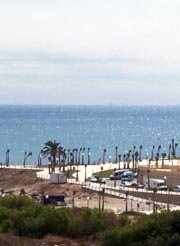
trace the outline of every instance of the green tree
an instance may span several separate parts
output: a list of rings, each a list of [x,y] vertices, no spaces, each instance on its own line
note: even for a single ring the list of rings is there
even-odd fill
[[[61,146],[60,148],[60,143],[58,143],[54,140],[55,141],[49,141],[45,143],[45,147],[43,148],[41,152],[44,158],[45,157],[49,157],[49,158],[51,161],[51,166],[52,172],[55,172],[56,161],[56,158],[60,157],[59,156],[59,152],[61,149],[61,155],[63,152]]]

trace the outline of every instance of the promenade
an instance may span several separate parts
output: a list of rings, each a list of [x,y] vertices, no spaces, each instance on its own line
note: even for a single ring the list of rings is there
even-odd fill
[[[169,193],[165,191],[159,191],[155,194],[153,194],[153,191],[148,191],[144,189],[137,190],[134,188],[123,187],[118,185],[118,181],[116,184],[116,187],[114,187],[113,182],[110,186],[109,183],[105,184],[97,184],[89,182],[85,182],[85,178],[91,177],[94,173],[109,170],[119,169],[119,163],[108,163],[102,164],[81,165],[78,165],[78,181],[76,181],[77,173],[77,165],[72,165],[71,169],[75,171],[73,172],[74,179],[68,179],[68,183],[73,184],[77,184],[81,185],[82,189],[85,191],[101,193],[103,191],[105,195],[119,199],[121,199],[119,203],[112,204],[113,209],[120,212],[124,210],[126,197],[128,204],[129,208],[133,203],[133,210],[138,211],[138,204],[141,204],[141,207],[143,207],[143,212],[147,213],[151,213],[153,210],[153,202],[155,201],[160,208],[165,210],[169,207],[170,210],[176,209],[180,209],[180,194],[173,192]],[[21,165],[11,165],[7,168],[26,169],[32,169],[37,171],[36,175],[40,178],[48,180],[50,179],[49,171],[48,167],[38,167],[27,165],[25,167]],[[165,160],[163,169],[161,166],[161,159],[159,162],[159,170],[167,173],[170,172],[172,167],[180,167],[179,160]],[[139,169],[143,169],[145,170],[150,169],[151,171],[156,170],[156,163],[154,162],[149,163],[149,160],[142,160],[138,166]],[[120,168],[123,169],[125,163],[121,162],[120,164]],[[59,169],[57,166],[54,172],[59,173]],[[66,166],[66,172],[69,168],[69,166]],[[132,168],[132,161],[130,164],[130,168]],[[111,208],[111,204],[109,204],[109,208]]]

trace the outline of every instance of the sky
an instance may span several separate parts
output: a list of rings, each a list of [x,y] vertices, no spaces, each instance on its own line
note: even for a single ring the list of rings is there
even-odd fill
[[[180,0],[0,0],[0,104],[20,104],[93,105],[180,105],[180,18],[179,12],[180,6]]]

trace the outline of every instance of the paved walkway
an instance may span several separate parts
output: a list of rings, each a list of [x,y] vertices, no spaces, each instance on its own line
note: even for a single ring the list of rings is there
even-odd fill
[[[94,174],[92,173],[101,172],[101,168],[104,170],[102,171],[109,170],[114,170],[114,168],[119,169],[119,163],[116,164],[112,163],[108,163],[104,164],[95,164],[87,165],[85,169],[85,165],[79,165],[78,168],[78,177],[79,181],[84,181],[85,179],[85,172],[86,174],[86,178],[90,177]],[[43,167],[41,172],[40,170],[37,174],[38,177],[49,179],[49,172],[47,167]],[[165,160],[164,163],[165,166],[180,166],[180,160]],[[139,167],[155,167],[155,161],[151,162],[150,166],[148,160],[141,160],[143,161],[139,162]],[[122,161],[120,164],[120,168],[123,169],[124,164]],[[72,166],[72,170],[73,169],[77,170],[77,165]],[[159,167],[161,166],[161,162],[162,162],[160,159],[159,163]],[[56,172],[59,172],[59,168],[56,168]],[[132,168],[132,161],[130,164],[130,168]],[[76,173],[74,173],[74,177],[76,177]],[[69,167],[66,167],[66,171],[68,168]],[[165,171],[165,169],[161,169],[164,171]],[[169,171],[169,169],[166,170]]]

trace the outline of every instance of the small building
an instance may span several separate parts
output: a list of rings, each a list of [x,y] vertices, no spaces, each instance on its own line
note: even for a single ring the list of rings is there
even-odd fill
[[[56,173],[54,172],[50,174],[50,182],[56,184],[60,184],[67,183],[67,177],[65,173],[61,172],[62,173]]]
[[[66,202],[65,199],[67,196],[68,195],[64,192],[53,192],[49,191],[51,192],[46,192],[43,196],[43,204],[51,204],[61,206],[66,206]]]

